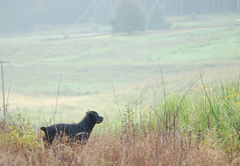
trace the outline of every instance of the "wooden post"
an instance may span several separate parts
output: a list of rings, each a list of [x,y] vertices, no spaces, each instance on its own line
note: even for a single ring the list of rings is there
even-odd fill
[[[3,105],[4,119],[4,123],[5,121],[6,116],[5,103],[5,99],[4,86],[4,82],[3,69],[3,63],[9,63],[7,61],[3,62],[5,61],[1,61],[1,69],[2,83],[2,87],[3,101]]]

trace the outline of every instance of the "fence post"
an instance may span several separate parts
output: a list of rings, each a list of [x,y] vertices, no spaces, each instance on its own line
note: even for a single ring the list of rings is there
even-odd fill
[[[4,82],[3,69],[3,63],[7,63],[9,62],[5,62],[1,61],[1,70],[2,82],[2,86],[3,100],[3,105],[4,119],[4,123],[5,121],[6,116],[5,103],[5,99],[4,86]]]

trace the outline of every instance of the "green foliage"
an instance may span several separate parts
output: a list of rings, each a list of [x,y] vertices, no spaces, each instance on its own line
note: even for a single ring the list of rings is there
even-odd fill
[[[164,17],[164,6],[158,1],[156,1],[156,2],[150,10],[149,12],[148,19],[148,29],[154,30],[159,29],[164,29],[172,27],[170,26],[172,25],[168,22],[166,20]]]
[[[146,15],[144,11],[140,5],[140,2],[137,0],[121,0],[116,6],[115,12],[115,16],[110,18],[110,23],[112,27],[112,32],[113,34],[118,33],[122,33],[126,32],[129,34],[131,34],[137,31],[144,31],[146,27]]]
[[[20,115],[22,114],[17,114],[17,124],[8,126],[8,130],[5,134],[1,135],[3,141],[1,143],[2,147],[3,146],[7,144],[10,144],[15,146],[15,148],[20,149],[25,149],[25,148],[33,150],[37,149],[41,149],[44,147],[39,139],[39,135],[35,134],[30,124],[26,122],[25,118]]]
[[[240,134],[240,115],[239,113],[240,109],[240,105],[239,84],[236,78],[234,82],[233,80],[229,85],[226,80],[224,85],[220,79],[220,86],[214,85],[210,87],[204,87],[204,85],[199,86],[197,89],[192,89],[189,95],[185,96],[178,111],[177,120],[177,124],[181,131],[187,134],[190,130],[193,133],[197,133],[201,130],[201,136],[203,140],[209,139],[214,140],[213,144],[217,143],[217,145],[223,148],[228,155],[232,155],[240,152],[240,140],[239,142]],[[174,113],[177,109],[177,107],[183,98],[183,94],[176,94],[172,93],[171,95],[167,96],[166,103],[166,111],[172,116],[168,119],[172,119],[170,124],[173,124],[173,117]],[[166,118],[166,113],[163,112],[165,103],[164,101],[160,101],[158,109],[159,114],[162,119]]]
[[[135,111],[133,111],[132,107],[131,109],[129,105],[126,105],[126,110],[123,114],[123,123],[124,127],[129,129],[132,128],[132,127],[134,123],[134,117]]]
[[[192,88],[186,96],[181,93],[172,93],[166,96],[166,106],[165,101],[161,100],[156,104],[156,108],[147,105],[144,109],[142,109],[138,112],[133,110],[129,105],[126,106],[126,110],[123,115],[124,127],[131,131],[138,131],[136,132],[146,134],[156,129],[160,129],[162,133],[175,130],[180,132],[193,139],[198,138],[204,142],[208,141],[208,145],[223,149],[228,157],[234,158],[240,154],[240,113],[239,115],[240,108],[240,91],[238,78],[230,82],[220,80],[218,84],[214,84],[209,87],[205,85],[201,85],[197,88]],[[133,116],[139,116],[139,121],[134,120]],[[147,108],[151,107],[151,109]]]

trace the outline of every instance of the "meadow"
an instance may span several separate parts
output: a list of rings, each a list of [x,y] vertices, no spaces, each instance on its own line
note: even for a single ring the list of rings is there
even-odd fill
[[[4,65],[4,74],[8,113],[15,122],[10,120],[7,127],[1,124],[1,139],[5,140],[0,145],[2,146],[0,163],[27,163],[41,166],[44,157],[49,165],[73,165],[77,164],[92,165],[148,165],[165,164],[176,165],[202,165],[237,164],[239,160],[239,101],[240,23],[235,21],[239,13],[211,14],[210,15],[169,17],[174,27],[170,30],[152,31],[131,35],[119,35],[113,36],[105,33],[109,27],[99,27],[96,35],[92,34],[96,28],[88,28],[89,26],[78,25],[71,35],[65,37],[50,53],[33,65],[26,66],[44,55],[59,42],[68,26],[53,30],[39,30],[35,36],[18,35],[14,36],[2,36],[0,40],[1,60],[10,60],[15,63]],[[78,122],[87,110],[95,110],[106,118],[104,122],[96,127],[88,145],[84,147],[59,146],[43,150],[39,128],[40,126],[52,124],[54,112],[56,122]],[[90,149],[95,146],[101,146],[100,151]],[[6,157],[6,152],[14,154],[12,158]],[[96,162],[91,162],[93,157]],[[30,137],[32,141],[27,141]],[[12,146],[12,150],[7,148]],[[166,156],[161,158],[156,156]],[[77,154],[81,155],[80,159]]]

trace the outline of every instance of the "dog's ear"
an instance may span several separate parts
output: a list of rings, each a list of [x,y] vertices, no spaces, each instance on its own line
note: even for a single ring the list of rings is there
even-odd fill
[[[92,117],[90,118],[97,119],[98,115],[95,111],[90,111],[86,112],[86,114],[90,114],[88,115]]]
[[[47,132],[47,128],[45,127],[41,127],[40,129],[46,133]]]

